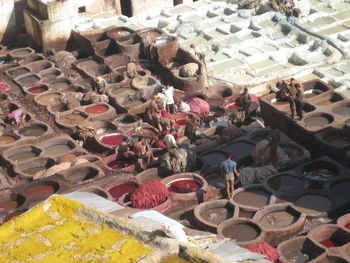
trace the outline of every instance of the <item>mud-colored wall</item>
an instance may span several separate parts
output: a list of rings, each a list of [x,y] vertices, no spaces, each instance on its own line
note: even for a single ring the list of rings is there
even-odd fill
[[[173,0],[129,0],[131,1],[132,13],[133,16],[138,15],[143,13],[144,14],[151,11],[157,10],[164,8],[169,8],[173,6]]]
[[[0,43],[4,44],[9,41],[11,41],[15,39],[17,34],[16,29],[16,23],[15,10],[14,1],[12,0],[0,0],[0,8],[1,12],[0,17]]]

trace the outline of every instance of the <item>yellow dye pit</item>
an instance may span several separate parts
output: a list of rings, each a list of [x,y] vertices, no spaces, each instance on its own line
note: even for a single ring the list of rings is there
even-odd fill
[[[161,263],[195,263],[192,261],[188,261],[182,258],[177,255],[172,256],[168,257],[161,261]]]
[[[55,196],[40,204],[29,211],[15,218],[0,226],[0,255],[1,263],[14,262],[43,262],[57,263],[66,262],[107,262],[130,263],[136,262],[140,258],[151,252],[141,243],[134,238],[126,236],[114,230],[103,224],[98,224],[79,215],[77,212],[82,206],[79,202],[73,201],[61,196]]]

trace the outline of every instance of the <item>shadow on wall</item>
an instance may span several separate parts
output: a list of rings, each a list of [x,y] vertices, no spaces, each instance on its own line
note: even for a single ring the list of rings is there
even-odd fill
[[[10,16],[7,26],[2,36],[0,34],[0,44],[4,45],[8,45],[10,43],[15,41],[16,40],[17,32],[15,25],[15,9],[13,9]]]
[[[121,10],[123,15],[130,17],[132,16],[132,5],[131,0],[122,0],[121,3]]]

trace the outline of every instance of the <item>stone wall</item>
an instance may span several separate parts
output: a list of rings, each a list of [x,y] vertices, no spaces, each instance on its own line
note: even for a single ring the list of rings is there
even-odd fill
[[[1,12],[0,19],[0,43],[4,44],[7,42],[15,39],[17,34],[16,31],[16,21],[15,12],[14,1],[12,0],[0,0],[0,8]]]
[[[171,8],[173,5],[173,0],[130,0],[131,2],[132,12],[132,16],[138,15],[141,14],[145,14],[145,13],[161,9],[166,8]]]

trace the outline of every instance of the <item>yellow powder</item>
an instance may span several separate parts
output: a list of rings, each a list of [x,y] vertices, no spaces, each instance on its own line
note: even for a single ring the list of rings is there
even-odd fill
[[[191,261],[191,262],[179,257],[178,255],[174,255],[174,256],[169,257],[161,261],[163,262],[160,263],[190,263],[194,261]]]
[[[100,225],[79,216],[76,212],[82,205],[79,203],[65,198],[61,196],[55,196],[35,207],[26,213],[14,218],[0,227],[0,247],[1,263],[13,262],[17,261],[24,262],[46,263],[79,262],[107,262],[130,263],[136,262],[137,259],[151,252],[134,238],[126,236],[118,232],[111,229],[106,225]]]

